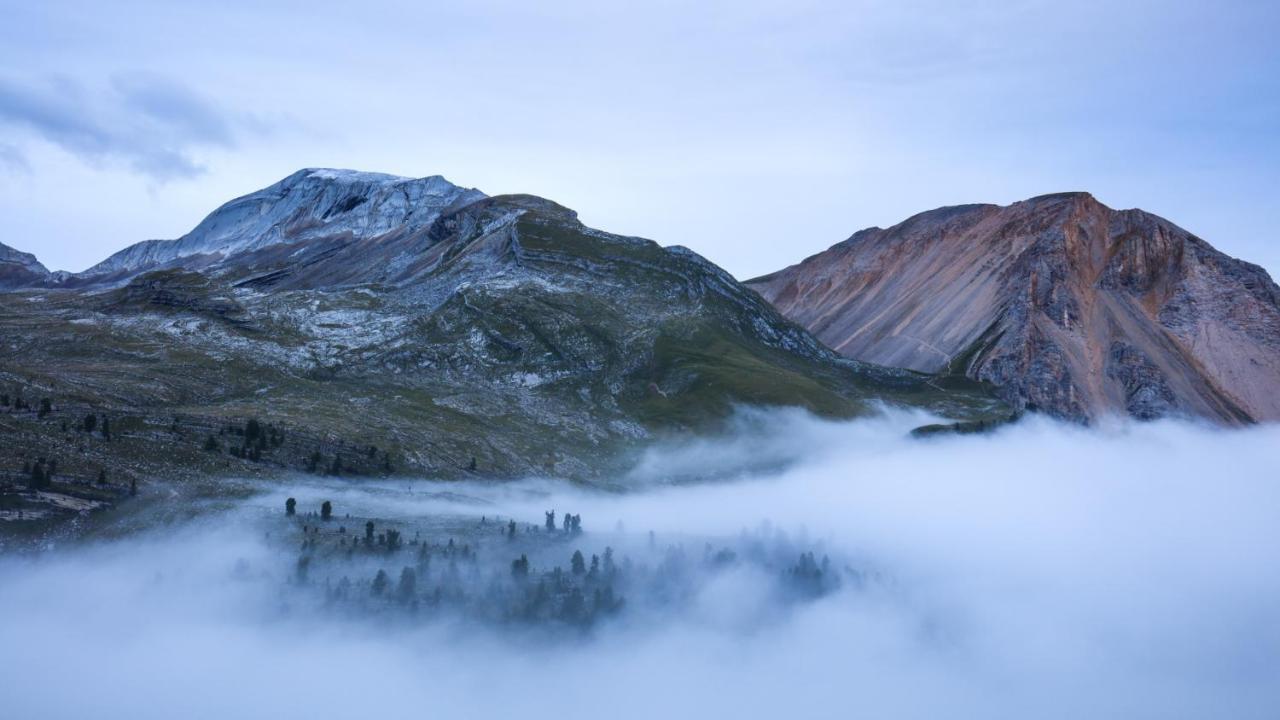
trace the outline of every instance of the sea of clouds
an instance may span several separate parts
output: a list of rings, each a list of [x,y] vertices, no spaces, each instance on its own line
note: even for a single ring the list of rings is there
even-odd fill
[[[0,557],[0,716],[16,718],[559,718],[598,715],[609,718],[1276,718],[1280,705],[1280,426],[1225,431],[1176,421],[1083,429],[1033,418],[989,435],[911,439],[906,432],[923,418],[901,412],[850,423],[825,422],[794,412],[751,413],[722,438],[668,444],[650,452],[617,492],[599,492],[544,478],[500,485],[300,480],[194,518],[118,539],[56,548],[39,556]],[[631,612],[584,635],[508,637],[501,628],[419,618],[366,624],[290,605],[281,590],[289,565],[260,532],[262,517],[278,511],[288,494],[309,508],[325,497],[343,512],[409,517],[434,513],[487,513],[541,523],[543,510],[556,507],[583,515],[586,538],[654,535],[660,544],[691,537],[732,537],[763,524],[875,571],[877,583],[850,584],[815,601],[779,607],[770,580],[748,566],[701,585],[691,607],[666,617]],[[714,482],[673,484],[663,479],[711,473],[724,477]]]

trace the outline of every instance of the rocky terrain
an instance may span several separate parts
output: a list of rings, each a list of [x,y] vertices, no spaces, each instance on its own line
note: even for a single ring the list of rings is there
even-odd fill
[[[603,485],[620,485],[635,455],[654,440],[692,432],[715,432],[738,405],[786,405],[837,418],[870,413],[882,402],[919,407],[965,422],[997,421],[1010,411],[979,384],[843,359],[719,268],[689,250],[588,229],[566,208],[534,196],[487,197],[435,177],[416,180],[348,171],[308,170],[220,207],[183,239],[141,242],[82,274],[48,273],[31,257],[10,251],[0,303],[0,476],[26,494],[8,497],[0,512],[30,518],[52,511],[54,490],[93,502],[112,502],[137,487],[154,498],[175,484],[293,472],[357,476],[510,477],[540,472]]]
[[[22,287],[42,282],[50,277],[49,271],[31,254],[18,251],[0,243],[0,288]]]
[[[959,375],[992,383],[1009,404],[1087,423],[1112,413],[1147,419],[1174,415],[1200,417],[1231,425],[1280,418],[1280,290],[1262,268],[1224,255],[1203,240],[1164,219],[1139,210],[1112,210],[1084,192],[1041,196],[1007,206],[967,205],[924,212],[888,229],[870,228],[790,268],[746,282],[787,315],[848,358],[925,372]]]

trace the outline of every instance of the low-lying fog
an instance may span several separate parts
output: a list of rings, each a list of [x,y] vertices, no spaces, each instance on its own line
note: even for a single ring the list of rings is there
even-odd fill
[[[0,715],[12,718],[623,718],[1276,718],[1280,707],[1280,426],[1226,432],[1173,422],[1086,430],[1032,420],[991,435],[913,440],[905,433],[922,418],[903,414],[840,425],[782,412],[745,414],[732,437],[655,450],[625,484],[629,492],[596,493],[548,479],[500,485],[300,479],[298,486],[266,489],[241,504],[127,538],[0,560]],[[580,547],[588,559],[609,545],[636,575],[678,549],[694,568],[680,602],[657,602],[635,589],[620,612],[588,627],[554,623],[537,628],[433,610],[428,598],[443,559],[420,571],[409,610],[368,617],[370,578],[352,577],[354,604],[338,611],[328,602],[341,568],[384,566],[393,584],[416,555],[406,546],[396,558],[346,539],[362,533],[366,516],[405,527],[406,543],[435,517],[461,518],[479,560],[472,576],[511,579],[512,548],[530,546],[531,577],[540,577]],[[806,549],[829,559],[832,582],[811,593],[783,592],[790,570],[770,563],[780,554],[792,562]],[[335,506],[307,581],[300,580],[298,547],[323,499]],[[583,533],[560,536],[543,530],[545,510],[581,515]],[[662,485],[659,478],[736,470],[740,476],[704,484]],[[285,518],[284,500],[297,497],[299,518]],[[518,520],[518,537],[505,534],[510,517]],[[723,562],[705,559],[724,546]]]

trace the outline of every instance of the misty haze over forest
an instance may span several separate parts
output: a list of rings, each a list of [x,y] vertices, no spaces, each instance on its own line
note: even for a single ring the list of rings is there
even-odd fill
[[[62,548],[58,554],[0,560],[1,634],[10,650],[0,655],[6,706],[17,717],[311,717],[349,714],[554,717],[600,707],[617,717],[799,716],[804,717],[1270,717],[1277,704],[1280,572],[1270,558],[1280,520],[1280,492],[1270,475],[1280,459],[1280,433],[1272,426],[1234,432],[1177,422],[1112,426],[1103,432],[1032,419],[990,435],[911,440],[903,434],[922,419],[902,412],[844,424],[781,412],[744,412],[725,436],[653,450],[619,493],[575,488],[548,478],[499,485],[386,480],[362,486],[303,477],[290,486],[246,488],[243,499],[214,499],[143,533]],[[295,496],[302,516],[331,500],[336,518],[382,516],[390,528],[427,516],[456,518],[474,531],[483,516],[494,532],[456,536],[474,544],[482,574],[507,575],[511,553],[496,518],[512,518],[539,534],[547,508],[580,514],[584,530],[547,557],[569,571],[571,549],[600,554],[608,544],[629,562],[656,564],[676,548],[687,557],[693,593],[683,602],[634,606],[590,627],[558,622],[519,630],[428,609],[352,613],[318,600],[317,587],[338,581],[315,566],[303,584],[295,577],[297,552],[283,505]],[[841,565],[842,584],[803,602],[778,591],[787,574],[738,558],[711,563],[706,548],[742,548],[744,542],[814,549]],[[660,485],[654,478],[695,471],[710,458],[734,474],[716,483]],[[395,579],[414,556],[408,548],[376,560]]]

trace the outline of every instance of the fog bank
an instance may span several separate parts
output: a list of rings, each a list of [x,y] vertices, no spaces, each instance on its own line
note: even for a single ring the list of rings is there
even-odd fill
[[[913,440],[904,434],[920,418],[901,414],[851,423],[826,423],[793,412],[745,414],[734,435],[656,449],[623,484],[628,493],[594,492],[548,478],[501,485],[300,479],[296,486],[269,489],[227,511],[123,540],[55,550],[38,558],[0,558],[0,707],[6,717],[78,718],[561,717],[599,713],[612,718],[695,717],[1274,718],[1280,711],[1280,564],[1280,427],[1227,431],[1169,422],[1087,430],[1034,419],[991,435]],[[584,635],[564,630],[532,635],[426,613],[378,623],[318,611],[287,592],[295,561],[269,537],[289,495],[306,511],[330,499],[340,517],[501,516],[540,526],[546,509],[582,515],[584,548],[633,548],[682,546],[696,556],[709,543],[759,536],[810,547],[869,578],[801,603],[781,603],[769,570],[741,562],[707,576],[677,613],[635,607]],[[711,469],[738,476],[700,485],[663,482]]]

